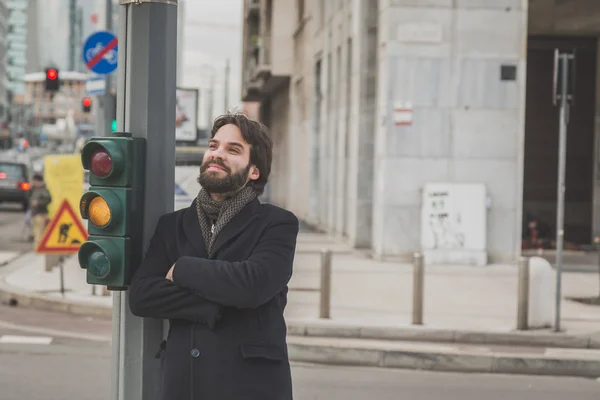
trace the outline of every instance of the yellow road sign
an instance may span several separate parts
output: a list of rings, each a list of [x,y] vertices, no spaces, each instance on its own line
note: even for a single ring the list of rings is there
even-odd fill
[[[54,216],[60,206],[65,199],[68,201],[72,209],[77,210],[79,207],[79,202],[83,194],[84,176],[84,171],[82,165],[80,155],[49,155],[44,157],[44,179],[47,187],[52,197],[52,201],[48,208],[50,219]]]
[[[65,254],[77,252],[81,244],[87,240],[88,235],[79,218],[75,213],[67,200],[64,200],[54,217],[48,225],[36,249],[36,253],[49,254]]]

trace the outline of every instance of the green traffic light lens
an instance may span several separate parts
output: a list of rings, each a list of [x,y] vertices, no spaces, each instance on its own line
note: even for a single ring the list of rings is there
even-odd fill
[[[88,264],[87,269],[89,273],[99,278],[104,278],[109,274],[110,270],[110,261],[104,253],[100,251],[94,251],[89,255],[88,260]]]

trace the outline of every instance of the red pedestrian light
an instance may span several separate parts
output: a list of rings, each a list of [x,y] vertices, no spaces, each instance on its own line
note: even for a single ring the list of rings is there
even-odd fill
[[[53,69],[51,68],[47,70],[47,77],[49,80],[53,80],[57,79],[58,75],[58,73],[56,69]]]
[[[100,148],[94,152],[91,157],[90,164],[91,170],[93,174],[101,178],[108,176],[112,171],[112,159],[109,153],[103,148]]]
[[[88,97],[87,97],[83,99],[83,106],[86,107],[91,107],[92,103],[92,100]]]

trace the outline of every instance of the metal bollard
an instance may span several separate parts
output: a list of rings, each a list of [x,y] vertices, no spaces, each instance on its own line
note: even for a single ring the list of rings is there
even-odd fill
[[[321,274],[320,297],[320,318],[329,319],[330,317],[330,309],[331,287],[331,268],[332,254],[331,250],[321,250]]]
[[[517,311],[517,330],[528,330],[528,319],[529,297],[529,277],[530,273],[529,264],[529,258],[525,257],[520,257],[518,261],[518,288]]]
[[[424,290],[424,265],[423,254],[416,252],[413,259],[413,308],[412,323],[415,325],[423,325],[423,312]]]

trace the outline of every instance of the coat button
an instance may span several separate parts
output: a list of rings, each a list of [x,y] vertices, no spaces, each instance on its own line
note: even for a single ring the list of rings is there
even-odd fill
[[[193,348],[195,349],[191,350],[191,356],[194,358],[198,358],[200,356],[200,352],[197,348]]]

